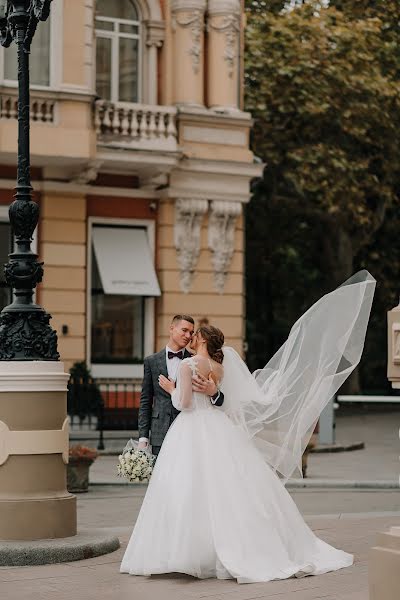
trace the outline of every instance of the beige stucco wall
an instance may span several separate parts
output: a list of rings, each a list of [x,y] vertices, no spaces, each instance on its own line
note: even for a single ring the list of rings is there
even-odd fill
[[[90,159],[95,153],[95,137],[92,125],[92,111],[91,104],[87,101],[67,100],[56,100],[54,111],[54,123],[33,122],[31,128],[31,142],[32,164],[36,166],[44,162],[46,166],[57,166],[62,167],[62,157],[70,159],[72,172],[74,168],[79,168],[80,161]],[[18,125],[16,119],[0,119],[0,152],[11,157],[6,161],[14,164],[17,151],[17,129]]]
[[[157,301],[157,326],[156,351],[166,344],[169,325],[174,314],[179,312],[191,314],[197,322],[204,317],[208,318],[211,324],[221,328],[226,336],[226,342],[242,353],[243,347],[244,305],[243,272],[244,255],[243,238],[243,218],[239,216],[235,231],[235,248],[223,294],[218,293],[214,287],[211,253],[208,247],[208,219],[205,215],[202,225],[200,253],[195,275],[189,293],[183,293],[180,287],[180,273],[174,241],[175,203],[172,199],[160,202],[158,226],[158,247],[157,270],[163,295]]]
[[[39,290],[39,301],[53,316],[52,324],[58,330],[60,354],[68,369],[74,361],[85,359],[86,317],[86,197],[98,168],[101,175],[135,175],[154,195],[156,202],[160,193],[157,233],[157,268],[163,295],[156,303],[156,350],[165,343],[170,319],[176,311],[189,312],[197,319],[206,317],[227,334],[227,342],[242,350],[244,322],[243,247],[243,218],[237,220],[235,234],[235,248],[223,294],[214,289],[212,256],[208,246],[208,216],[203,217],[201,233],[201,249],[191,289],[187,294],[181,291],[177,252],[174,243],[175,197],[243,203],[248,200],[248,182],[256,173],[251,168],[253,156],[249,148],[249,132],[251,121],[248,115],[234,111],[223,114],[199,107],[181,105],[177,121],[179,152],[168,155],[155,142],[151,151],[146,138],[142,149],[136,140],[131,148],[126,138],[120,147],[103,146],[96,136],[92,111],[94,66],[93,61],[93,18],[94,0],[74,0],[63,3],[62,38],[59,71],[60,89],[31,93],[54,101],[54,123],[31,123],[32,164],[43,169],[44,189],[59,189],[64,186],[64,192],[43,192],[41,199],[41,221],[38,239],[40,259],[45,261],[45,278]],[[161,2],[165,25],[165,38],[159,50],[159,100],[164,104],[188,100],[190,89],[177,91],[177,87],[188,86],[189,76],[185,76],[185,68],[193,77],[193,60],[187,53],[195,47],[190,28],[182,28],[177,46],[171,20],[171,0]],[[218,77],[215,67],[209,82],[206,57],[202,56],[200,73],[202,82],[195,101],[207,104],[207,86],[225,85],[227,64],[224,55],[227,40],[224,34],[214,32],[214,48],[218,49],[220,70],[224,69],[224,76]],[[0,121],[0,164],[14,164],[17,150],[17,120],[3,117]],[[223,95],[215,93],[216,102],[232,105]],[[160,182],[164,186],[167,180],[171,188],[158,192]],[[195,5],[189,1],[189,12],[180,13],[186,18]],[[66,336],[61,333],[62,324],[70,329]],[[67,191],[71,188],[83,190],[80,194]],[[118,196],[118,187],[108,191]],[[216,26],[222,17],[216,16]],[[12,95],[16,90],[5,90]]]
[[[94,0],[72,0],[64,2],[63,19],[63,47],[62,80],[63,84],[75,86],[78,88],[90,87],[91,81],[90,69],[92,62],[93,30],[93,20]]]
[[[40,302],[53,317],[52,324],[58,333],[61,358],[65,363],[67,370],[73,362],[85,359],[86,310],[86,199],[84,195],[74,195],[47,193],[42,196],[41,208],[40,244],[39,251],[41,258],[45,263],[45,275],[44,282],[40,288]],[[68,325],[69,331],[67,335],[62,335],[61,331],[62,325]]]

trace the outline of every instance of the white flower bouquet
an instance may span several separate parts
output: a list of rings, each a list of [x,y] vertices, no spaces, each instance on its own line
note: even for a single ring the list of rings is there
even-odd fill
[[[126,445],[122,452],[118,457],[117,474],[132,483],[144,483],[148,482],[152,473],[156,457],[147,449],[138,449],[138,442],[131,439]]]

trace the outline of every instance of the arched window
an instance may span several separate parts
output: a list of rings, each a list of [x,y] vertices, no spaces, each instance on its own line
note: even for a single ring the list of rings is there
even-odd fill
[[[97,94],[101,99],[116,102],[139,102],[141,93],[140,84],[141,45],[140,40],[140,19],[137,7],[133,0],[97,0],[96,5],[96,88]]]

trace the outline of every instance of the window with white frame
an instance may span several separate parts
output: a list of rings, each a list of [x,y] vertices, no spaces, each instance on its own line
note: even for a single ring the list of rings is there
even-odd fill
[[[155,271],[153,254],[149,242],[147,226],[141,225],[127,225],[111,222],[93,222],[90,228],[91,247],[90,252],[90,349],[91,363],[97,372],[96,366],[117,366],[142,364],[145,354],[149,352],[147,325],[150,302],[156,296],[161,294]]]
[[[48,87],[50,84],[50,27],[51,18],[46,21],[40,23],[38,27],[32,42],[30,58],[30,83],[34,86]],[[3,51],[4,61],[4,80],[9,81],[17,81],[17,47],[14,42],[10,47]]]
[[[11,303],[12,297],[12,292],[5,280],[4,270],[4,266],[8,261],[8,256],[12,248],[12,236],[10,223],[6,221],[5,216],[2,220],[2,215],[0,211],[0,311],[6,306]]]
[[[100,99],[116,102],[140,102],[140,57],[141,53],[140,26],[140,16],[136,3],[132,0],[97,0],[96,5],[96,92]]]
[[[96,364],[143,364],[144,352],[144,333],[143,329],[144,317],[144,298],[140,296],[129,296],[118,294],[106,294],[101,279],[97,259],[92,247],[92,278],[91,301],[92,309],[91,338],[91,363]]]

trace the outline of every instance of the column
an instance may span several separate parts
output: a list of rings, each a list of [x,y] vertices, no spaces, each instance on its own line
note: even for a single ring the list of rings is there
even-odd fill
[[[208,0],[208,23],[207,74],[207,105],[212,108],[220,108],[237,109],[239,102],[239,78],[240,66],[239,62],[240,50],[241,8],[240,0]]]
[[[144,103],[152,105],[158,105],[158,50],[163,44],[165,36],[165,25],[163,21],[150,21],[145,22],[147,33],[146,45],[147,47],[147,93],[145,94]]]
[[[200,106],[204,105],[204,18],[206,6],[206,0],[172,0],[171,8],[172,18],[172,27],[174,35],[174,71],[175,75],[174,96],[174,103],[184,105],[195,105]]]
[[[69,375],[65,373],[63,363],[55,361],[0,361],[0,540],[34,540],[67,537],[76,535],[76,497],[68,493],[66,487],[66,464],[68,460],[69,445],[67,409],[67,386]]]
[[[157,105],[158,101],[158,94],[157,71],[157,44],[153,42],[147,42],[148,59],[149,73],[148,90],[148,94],[147,103],[151,105]]]

